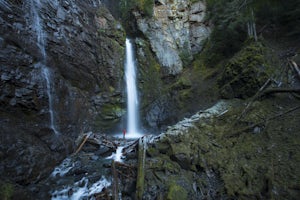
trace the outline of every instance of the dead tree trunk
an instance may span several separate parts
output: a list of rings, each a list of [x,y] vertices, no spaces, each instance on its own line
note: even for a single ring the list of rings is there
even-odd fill
[[[136,198],[139,200],[141,200],[143,196],[144,189],[144,185],[145,167],[145,163],[146,147],[146,143],[145,138],[141,138],[139,139],[138,154],[138,166],[136,190]]]

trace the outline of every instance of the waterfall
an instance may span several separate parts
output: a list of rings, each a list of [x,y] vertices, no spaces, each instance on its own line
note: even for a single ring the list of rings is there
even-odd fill
[[[41,52],[44,61],[45,59],[46,61],[46,52],[45,48],[46,44],[45,45],[46,39],[46,35],[43,29],[41,21],[39,14],[39,10],[41,9],[41,5],[40,0],[30,0],[31,15],[32,21],[32,29],[36,32],[37,40],[37,44]]]
[[[53,105],[53,97],[51,83],[51,72],[47,66],[46,65],[46,60],[47,56],[46,51],[46,34],[43,28],[42,24],[43,24],[39,15],[39,11],[42,7],[40,0],[30,0],[31,20],[32,20],[31,24],[32,28],[35,32],[37,37],[37,44],[40,50],[42,56],[41,73],[42,77],[43,77],[46,83],[46,90],[48,98],[48,103],[50,119],[50,128],[56,133],[54,134],[59,134],[59,133],[56,128],[55,121]]]
[[[139,134],[138,126],[139,124],[138,103],[138,95],[136,83],[136,69],[134,56],[133,49],[132,45],[129,39],[126,39],[126,53],[125,74],[126,78],[127,94],[127,133],[126,137],[129,138],[141,137],[142,135]]]
[[[54,115],[53,102],[51,90],[51,84],[50,79],[51,81],[51,76],[50,72],[48,68],[44,66],[42,69],[42,73],[46,81],[46,87],[48,98],[49,109],[50,119],[50,128],[56,133],[54,134],[59,134],[59,133],[56,128],[55,125]]]

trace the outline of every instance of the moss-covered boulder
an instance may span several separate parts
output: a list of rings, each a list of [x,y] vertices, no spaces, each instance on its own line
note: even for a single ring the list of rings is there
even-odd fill
[[[257,42],[255,43],[251,43],[247,45],[228,62],[225,66],[224,72],[218,82],[219,87],[221,92],[221,97],[226,98],[245,98],[253,96],[266,81],[269,78],[267,73],[269,66],[268,61],[266,57],[267,50],[261,43]]]
[[[168,191],[167,198],[165,199],[170,200],[184,200],[188,199],[188,195],[185,189],[175,183],[171,185],[170,186]]]

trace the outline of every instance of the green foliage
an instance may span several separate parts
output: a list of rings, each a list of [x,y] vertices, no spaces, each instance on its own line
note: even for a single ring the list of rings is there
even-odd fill
[[[138,6],[139,10],[143,12],[143,14],[144,14],[149,17],[152,17],[153,13],[154,0],[138,0]]]
[[[207,0],[209,14],[208,16],[213,23],[214,27],[210,37],[204,50],[205,58],[205,64],[209,66],[213,66],[223,59],[230,57],[239,50],[247,35],[244,26],[246,19],[239,10],[235,9],[238,7],[236,0],[218,0]]]
[[[152,17],[153,13],[154,0],[120,0],[120,9],[122,20],[129,20],[130,18],[130,14],[131,10],[138,10],[147,17]]]
[[[169,190],[167,196],[167,200],[183,200],[188,199],[187,191],[179,185],[175,183],[174,183],[170,185]]]
[[[8,183],[1,183],[0,190],[0,198],[4,200],[8,200],[11,199],[12,196],[14,192],[14,186],[12,184]]]
[[[222,60],[232,57],[235,53],[239,51],[243,43],[247,38],[247,24],[250,22],[257,24],[257,31],[262,27],[268,25],[276,26],[277,29],[281,29],[284,35],[299,38],[300,34],[300,2],[292,0],[281,1],[279,0],[245,0],[207,0],[207,7],[209,12],[208,17],[212,22],[214,26],[211,36],[204,50],[205,58],[205,64],[212,67]]]
[[[250,44],[244,48],[237,54],[226,64],[225,69],[218,83],[221,89],[221,93],[222,97],[227,98],[237,97],[238,98],[246,98],[251,96],[255,94],[268,78],[266,71],[268,71],[268,65],[267,61],[265,57],[266,51],[262,45],[258,42]]]

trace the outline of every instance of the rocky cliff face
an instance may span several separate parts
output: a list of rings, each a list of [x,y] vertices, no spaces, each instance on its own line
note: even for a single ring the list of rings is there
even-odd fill
[[[72,141],[79,133],[91,130],[107,130],[121,118],[123,104],[122,87],[125,35],[121,26],[98,0],[81,1],[77,0],[48,0],[10,1],[0,0],[0,75],[0,106],[1,142],[0,146],[1,176],[16,181],[21,184],[27,184],[35,179],[40,178],[59,160],[66,154],[72,151]]]
[[[156,1],[153,10],[153,15],[151,18],[143,16],[141,12],[136,11],[134,13],[139,30],[147,37],[151,44],[151,47],[157,58],[160,64],[164,67],[164,71],[166,75],[175,75],[181,72],[185,62],[189,61],[193,58],[193,54],[198,53],[202,50],[204,40],[207,38],[210,33],[210,29],[205,20],[206,8],[205,1],[200,1],[193,3],[195,1],[177,0],[160,0]]]

